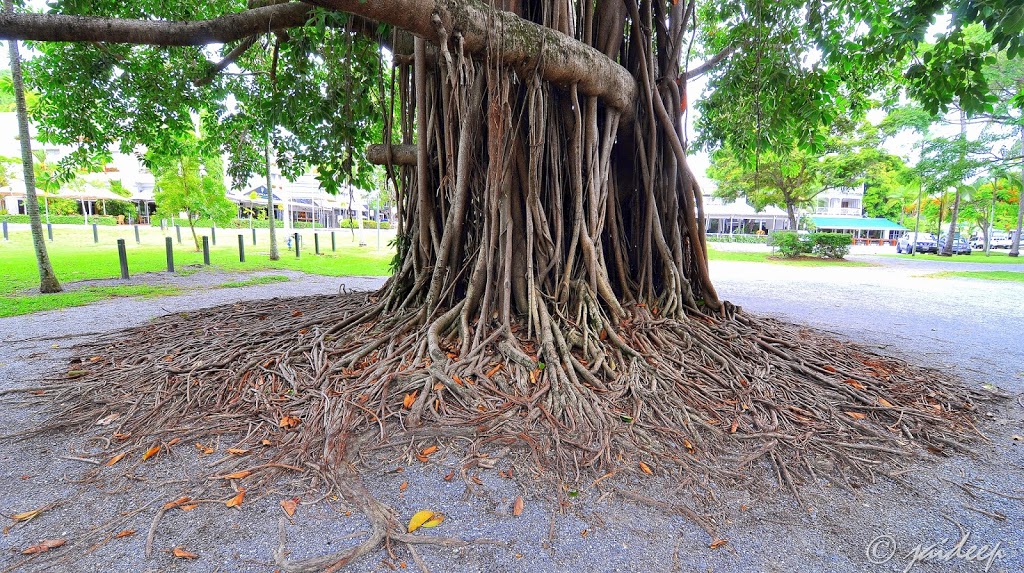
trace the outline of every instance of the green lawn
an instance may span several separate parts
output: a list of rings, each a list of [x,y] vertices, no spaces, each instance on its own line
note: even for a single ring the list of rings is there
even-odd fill
[[[975,250],[969,255],[955,255],[951,257],[945,257],[933,254],[922,254],[918,253],[912,256],[903,254],[889,254],[881,256],[893,257],[897,257],[909,260],[942,261],[949,262],[977,263],[990,264],[1024,264],[1024,257],[1009,257],[1006,250],[991,250],[989,256],[986,256],[983,251]]]
[[[226,282],[219,285],[220,288],[235,288],[259,285],[268,284],[279,282],[286,282],[290,280],[288,276],[282,275],[263,275],[244,280]]]
[[[20,295],[11,295],[0,297],[0,317],[12,316],[84,305],[100,300],[119,297],[153,297],[177,294],[181,292],[178,288],[170,286],[138,285],[121,285],[117,286],[96,286],[77,289],[60,293],[45,295],[36,294]]]
[[[955,277],[987,280],[1006,281],[1019,282],[1024,283],[1024,272],[1008,271],[948,271],[946,272],[933,273],[926,276],[938,278]]]
[[[807,267],[839,266],[848,267],[862,267],[875,266],[868,262],[829,259],[807,256],[790,259],[775,256],[767,252],[725,251],[720,251],[709,247],[708,252],[709,260],[716,261],[751,262],[776,264]]]
[[[281,256],[279,261],[269,261],[269,233],[266,229],[257,231],[257,245],[253,247],[251,231],[217,229],[218,245],[211,245],[211,268],[230,271],[250,271],[276,269],[287,269],[328,276],[386,276],[393,252],[387,245],[394,232],[381,231],[381,249],[378,253],[376,231],[357,231],[368,245],[361,248],[350,230],[336,231],[337,251],[331,251],[331,232],[319,232],[321,255],[314,255],[313,230],[302,230],[302,255],[296,259],[294,251],[285,250],[284,233],[278,233]],[[141,244],[136,244],[132,226],[99,227],[100,242],[94,244],[91,227],[54,226],[54,242],[47,241],[47,247],[55,272],[63,284],[86,280],[119,278],[120,274],[116,243],[117,238],[125,239],[130,275],[148,272],[166,272],[165,234],[158,228],[140,227]],[[56,295],[42,295],[26,291],[38,287],[38,271],[27,227],[11,228],[9,241],[0,241],[0,317],[86,303],[113,296],[131,296],[169,294],[158,289],[135,291],[121,287],[86,288]],[[182,228],[182,245],[174,241],[174,261],[179,273],[202,272],[202,253],[196,251],[187,228]],[[238,234],[244,236],[246,263],[238,260]],[[209,234],[209,229],[196,230],[201,234]],[[172,227],[166,235],[175,238]]]

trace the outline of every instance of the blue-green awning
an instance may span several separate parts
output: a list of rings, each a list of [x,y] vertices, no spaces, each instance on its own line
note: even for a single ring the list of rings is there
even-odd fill
[[[813,216],[811,217],[817,229],[841,229],[864,230],[906,230],[906,228],[885,218],[836,217]]]

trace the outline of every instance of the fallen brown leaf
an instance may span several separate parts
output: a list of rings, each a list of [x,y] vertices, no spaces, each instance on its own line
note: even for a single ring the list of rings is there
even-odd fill
[[[856,420],[862,420],[866,418],[866,414],[858,412],[846,411],[845,413],[852,418]]]
[[[297,509],[297,498],[293,498],[291,499],[281,500],[280,504],[283,510],[288,517],[292,517]]]
[[[414,391],[406,394],[403,401],[403,405],[405,409],[411,409],[411,408],[415,402],[416,398],[418,394],[418,391]]]
[[[58,547],[62,546],[66,543],[66,539],[52,539],[48,540],[44,540],[37,544],[29,547],[23,550],[22,554],[28,555],[42,553]]]
[[[116,455],[111,458],[105,465],[107,466],[111,466],[117,463],[123,459],[127,454],[127,452],[123,452]]]
[[[145,461],[155,456],[160,450],[162,446],[156,445],[147,450],[144,454],[142,459]]]
[[[16,522],[26,522],[32,520],[46,510],[50,508],[50,506],[45,506],[40,508],[26,512],[15,514],[10,518]]]
[[[514,501],[513,506],[512,514],[517,517],[522,515],[524,508],[524,501],[522,496],[517,496]]]
[[[420,452],[422,456],[428,456],[438,451],[438,446],[435,445],[427,447]]]
[[[653,475],[653,472],[649,466],[644,462],[639,462],[639,467],[643,473],[650,475]]]
[[[237,494],[229,500],[225,502],[225,505],[230,508],[231,507],[236,507],[240,506],[245,496],[246,491],[245,488],[240,488]]]
[[[199,558],[197,554],[190,552],[180,547],[176,547],[172,550],[172,554],[175,558],[186,559],[194,559]]]
[[[718,538],[720,539],[716,539],[709,544],[709,548],[714,549],[716,549],[724,545],[728,542],[726,539],[724,539]]]
[[[219,476],[218,477],[222,479],[242,479],[252,474],[251,470],[242,470]]]
[[[279,426],[287,429],[289,428],[293,428],[299,425],[301,421],[299,418],[288,415],[285,415],[279,422]]]
[[[192,499],[188,496],[183,496],[171,501],[164,504],[163,509],[171,509],[179,506],[186,503]]]
[[[248,454],[250,450],[246,449],[236,448],[230,448],[226,451],[230,454],[235,455],[244,455]]]
[[[134,535],[138,531],[133,529],[125,530],[121,531],[113,536],[118,539],[128,537]]]
[[[403,481],[399,488],[400,492],[405,492],[408,488],[409,484],[407,481]]]

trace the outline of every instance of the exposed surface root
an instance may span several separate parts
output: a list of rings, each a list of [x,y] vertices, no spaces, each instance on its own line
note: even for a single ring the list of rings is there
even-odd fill
[[[446,436],[469,438],[470,455],[487,445],[528,449],[538,469],[565,483],[579,483],[600,472],[677,473],[722,487],[770,482],[797,492],[807,482],[826,478],[842,485],[875,479],[914,455],[952,451],[972,431],[973,396],[940,373],[876,355],[808,329],[744,314],[727,306],[726,318],[695,313],[681,319],[660,319],[654,310],[635,305],[617,326],[542,315],[543,330],[531,340],[517,323],[468,346],[459,335],[458,306],[428,320],[418,311],[383,314],[379,303],[364,293],[249,302],[163,317],[146,326],[116,333],[83,347],[64,378],[49,381],[31,397],[44,401],[54,415],[33,432],[70,430],[94,435],[111,457],[127,453],[126,461],[137,460],[145,451],[173,439],[203,443],[220,436],[242,436],[233,446],[258,452],[262,459],[213,468],[211,478],[242,469],[251,488],[269,480],[290,479],[321,485],[339,494],[368,517],[372,530],[365,541],[344,552],[310,561],[289,562],[283,543],[275,559],[284,571],[309,571],[342,566],[386,541],[409,542],[391,509],[374,500],[357,479],[361,457],[381,443],[407,443],[415,456],[427,441]]]

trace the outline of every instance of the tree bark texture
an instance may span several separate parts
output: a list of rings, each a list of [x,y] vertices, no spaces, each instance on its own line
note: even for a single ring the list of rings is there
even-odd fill
[[[18,42],[12,39],[8,44],[10,65],[12,74],[12,85],[15,99],[26,195],[25,203],[30,222],[30,226],[40,279],[40,292],[45,293],[61,292],[62,288],[53,270],[47,251],[40,218],[33,164],[27,107],[24,92],[24,84]],[[13,0],[4,0],[4,15],[13,12]]]

